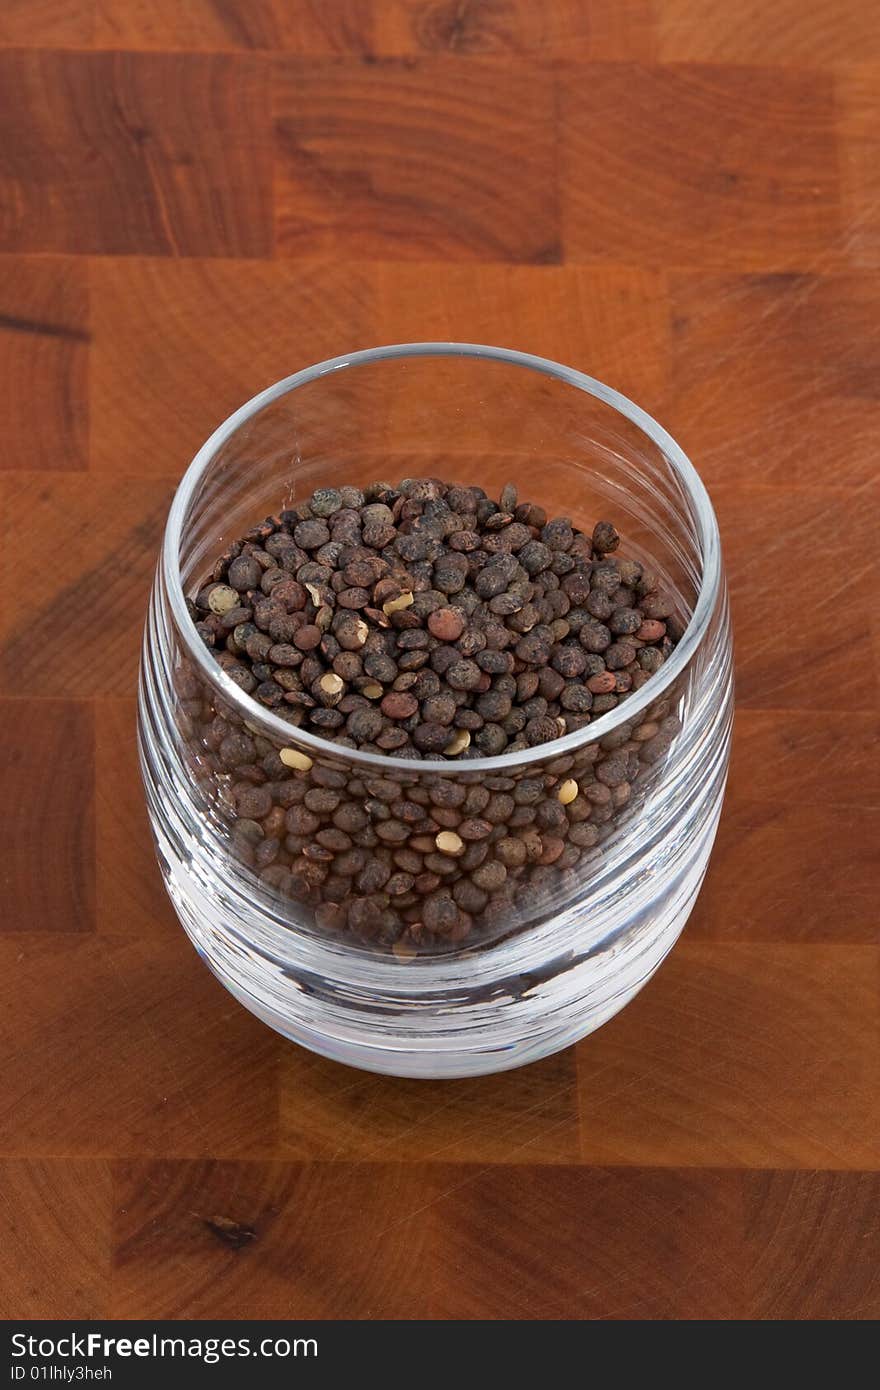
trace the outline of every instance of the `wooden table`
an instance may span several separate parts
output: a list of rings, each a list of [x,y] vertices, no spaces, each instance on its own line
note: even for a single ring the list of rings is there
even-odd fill
[[[864,1318],[880,1314],[880,996],[878,992],[877,441],[880,422],[880,30],[873,0],[252,0],[4,0],[0,8],[0,315],[3,806],[0,960],[0,1311],[4,1316],[651,1318]],[[286,1044],[234,1003],[199,963],[164,896],[149,840],[135,760],[133,693],[144,603],[171,491],[197,446],[225,414],[272,380],[337,351],[415,337],[493,341],[569,361],[634,396],[681,438],[711,488],[726,545],[738,646],[738,720],[730,794],[710,875],[681,945],[632,1007],[578,1047],[518,1073],[454,1083],[401,1082],[347,1071]],[[253,1226],[257,1236],[236,1250],[211,1226],[219,1218]]]

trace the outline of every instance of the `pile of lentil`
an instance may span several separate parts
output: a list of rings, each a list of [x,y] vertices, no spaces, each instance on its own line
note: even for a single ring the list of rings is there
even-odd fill
[[[618,531],[601,520],[589,535],[504,487],[496,501],[479,488],[420,478],[358,487],[324,488],[254,527],[222,555],[189,606],[198,631],[232,680],[257,703],[328,741],[327,759],[271,744],[182,667],[183,705],[202,774],[206,758],[231,818],[237,854],[266,884],[310,907],[319,926],[390,946],[400,955],[455,945],[476,934],[497,934],[506,917],[534,914],[600,845],[631,798],[635,782],[666,755],[679,726],[669,697],[595,743],[552,762],[494,777],[357,773],[330,752],[332,743],[405,759],[449,761],[520,753],[580,728],[624,701],[660,668],[684,630],[673,600],[639,561],[618,557]]]
[[[518,502],[515,487],[505,486],[497,503],[478,488],[449,485],[434,478],[366,487],[326,488],[257,527],[225,553],[195,600],[193,613],[202,636],[232,679],[256,701],[325,738],[378,753],[407,757],[496,756],[553,740],[615,707],[657,670],[674,645],[673,606],[637,561],[616,559],[619,535],[609,522],[599,522],[589,539],[565,517],[549,519],[541,506]]]

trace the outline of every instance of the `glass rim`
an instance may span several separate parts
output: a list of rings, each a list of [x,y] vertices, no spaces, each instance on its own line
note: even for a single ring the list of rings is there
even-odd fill
[[[697,470],[671,435],[650,415],[630,399],[595,378],[553,360],[512,349],[479,344],[440,341],[394,344],[343,354],[312,365],[268,386],[227,417],[198,450],[177,488],[167,519],[161,557],[162,576],[177,629],[203,679],[218,689],[243,720],[260,723],[277,741],[302,746],[320,757],[332,756],[378,771],[385,768],[414,775],[428,773],[452,775],[496,772],[566,756],[612,732],[654,703],[687,667],[707,632],[719,592],[721,574],[720,537],[712,503]],[[290,724],[252,700],[217,663],[202,640],[188,611],[180,569],[180,552],[184,523],[192,502],[219,449],[247,420],[286,394],[336,371],[388,360],[433,357],[493,361],[529,370],[559,380],[600,400],[632,422],[660,449],[673,469],[693,509],[703,567],[697,601],[686,629],[668,661],[638,691],[588,725],[529,749],[482,758],[411,759],[350,748]]]

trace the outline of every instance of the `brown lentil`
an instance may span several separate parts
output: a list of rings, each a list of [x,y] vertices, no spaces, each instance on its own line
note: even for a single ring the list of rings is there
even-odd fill
[[[221,715],[194,673],[181,671],[179,689],[200,780],[215,778],[241,864],[275,891],[292,896],[324,928],[409,954],[512,927],[598,852],[616,822],[637,800],[641,779],[666,757],[679,728],[673,699],[657,700],[647,712],[574,753],[526,771],[514,757],[600,718],[658,672],[685,629],[673,598],[638,561],[616,556],[621,538],[609,522],[598,522],[590,536],[505,487],[497,503],[479,489],[416,478],[367,488],[324,488],[256,526],[219,558],[189,606],[200,634],[241,692],[285,720],[324,738],[327,758],[275,745],[225,704]],[[464,782],[451,775],[364,774],[332,758],[333,743],[413,760],[511,756],[511,775]]]

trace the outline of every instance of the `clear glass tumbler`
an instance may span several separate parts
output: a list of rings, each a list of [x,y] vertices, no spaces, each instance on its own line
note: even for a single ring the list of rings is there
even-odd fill
[[[716,519],[699,476],[674,440],[640,408],[594,379],[550,361],[492,347],[428,343],[385,347],[323,362],[271,386],[222,423],[191,463],[170,510],[145,631],[139,702],[140,753],[148,807],[163,876],[181,922],[206,963],[236,998],[280,1033],[322,1054],[361,1068],[406,1076],[449,1077],[513,1068],[565,1047],[615,1015],[653,974],[687,921],[708,863],[724,792],[732,715],[732,648]],[[191,601],[222,551],[261,521],[321,487],[436,476],[498,494],[504,484],[589,532],[597,518],[612,520],[623,537],[621,554],[659,574],[685,632],[663,666],[625,700],[554,741],[502,756],[417,760],[348,748],[317,737],[251,700],[218,664],[195,630]],[[463,813],[477,814],[490,797],[519,829],[529,823],[527,862],[490,872],[506,879],[489,894],[462,887],[463,868],[451,865],[442,890],[470,907],[421,950],[418,893],[385,893],[392,864],[415,864],[429,833]],[[311,803],[349,824],[359,875],[342,908],[333,849],[306,862],[284,835],[288,818],[319,787]],[[382,822],[395,802],[424,810],[403,843],[383,840]],[[559,791],[563,780],[578,786],[560,832]]]

